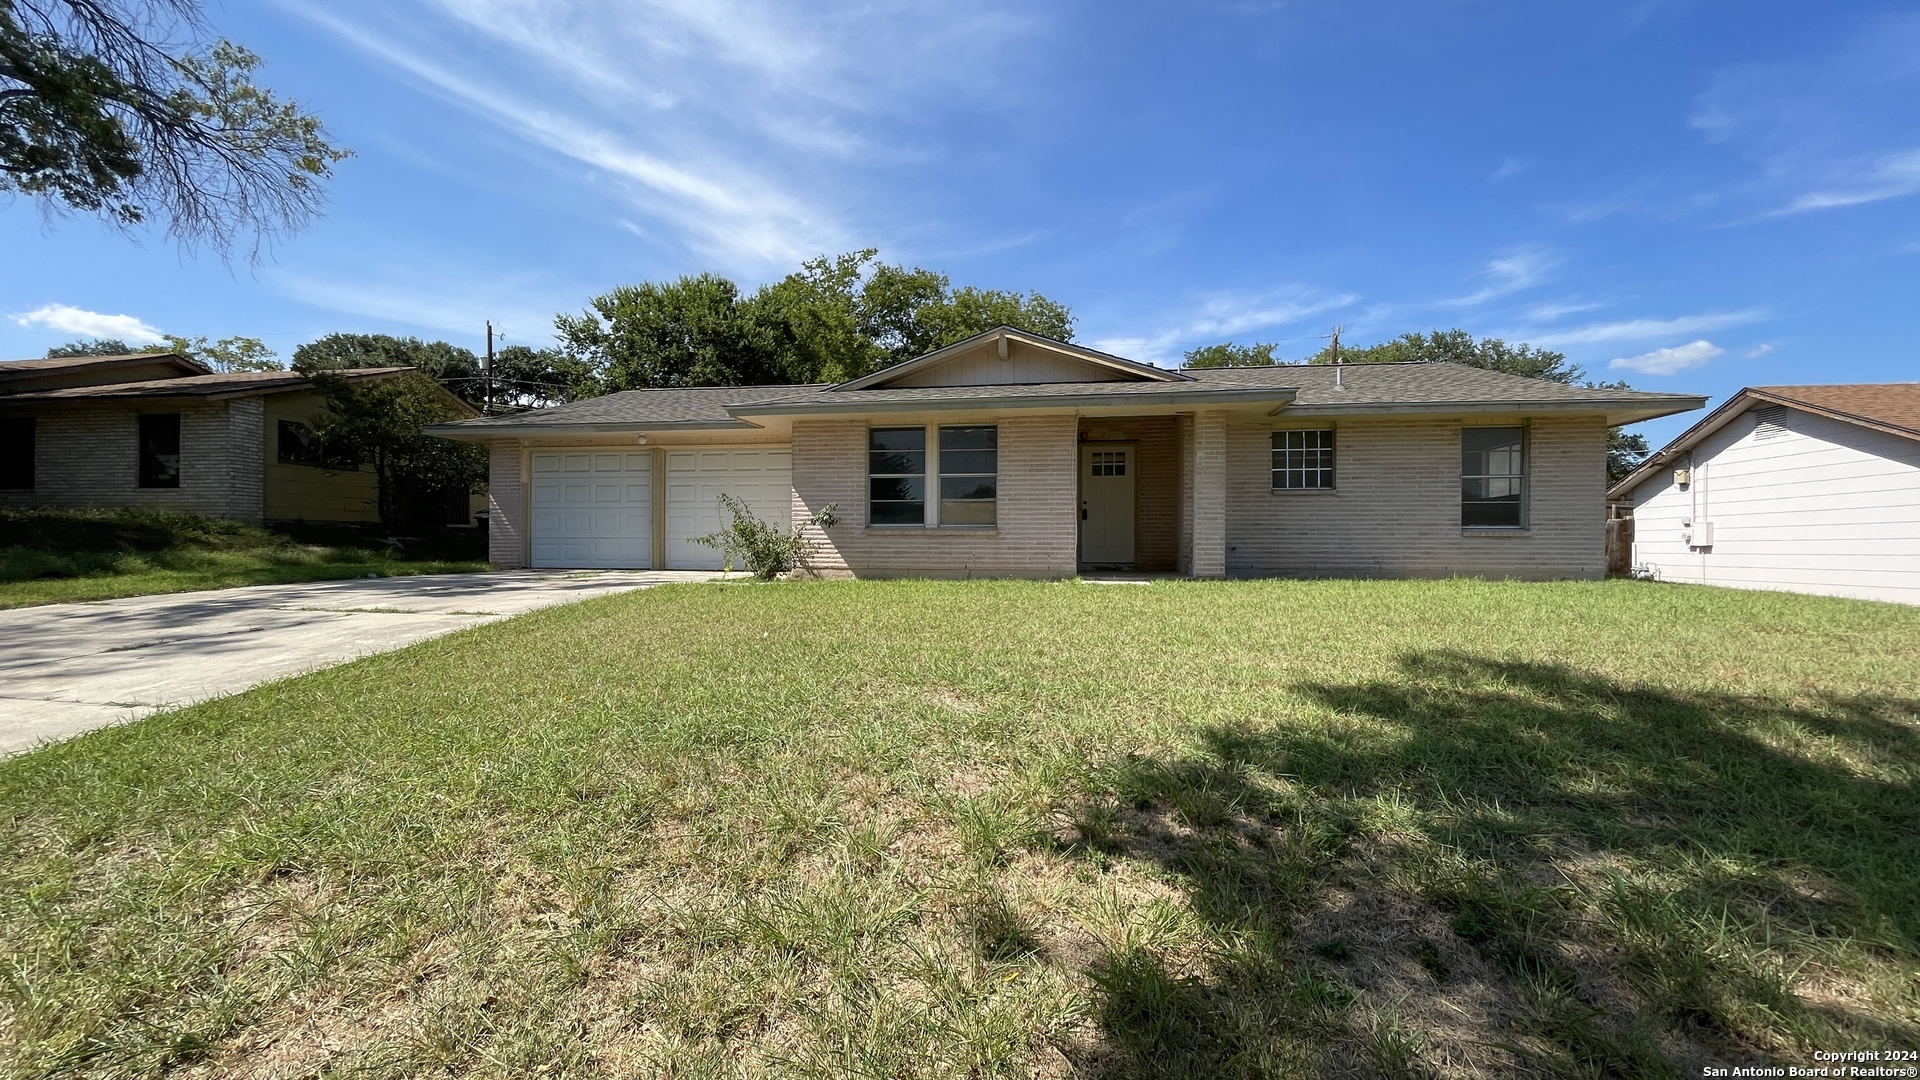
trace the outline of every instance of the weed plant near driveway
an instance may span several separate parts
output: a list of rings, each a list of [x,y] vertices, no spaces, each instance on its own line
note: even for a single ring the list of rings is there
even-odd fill
[[[1920,1047],[1920,612],[1889,605],[1632,583],[1494,584],[1455,581],[1088,584],[865,582],[672,586],[556,608],[57,745],[0,764],[0,1039],[10,1075],[938,1076],[1682,1076],[1709,1064],[1809,1063],[1813,1049]]]
[[[366,576],[486,570],[484,531],[429,526],[399,531],[418,535],[395,537],[379,526],[288,524],[271,528],[186,514],[133,510],[0,510],[0,608],[264,584],[300,582]]]

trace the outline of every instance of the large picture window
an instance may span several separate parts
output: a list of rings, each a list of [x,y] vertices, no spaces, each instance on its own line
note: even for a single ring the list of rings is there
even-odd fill
[[[953,426],[940,428],[938,466],[940,481],[939,524],[943,526],[991,526],[997,524],[997,428],[992,426]]]
[[[869,526],[924,525],[926,518],[926,429],[922,427],[906,428],[875,428],[869,430]]]
[[[165,414],[143,414],[138,417],[138,486],[144,488],[176,488],[180,487],[181,417],[178,413]]]
[[[0,417],[0,489],[31,490],[35,485],[35,420],[31,417]]]
[[[1518,427],[1470,427],[1462,429],[1462,499],[1461,522],[1464,528],[1517,529],[1526,527],[1525,429]]]
[[[1320,490],[1334,488],[1334,431],[1330,429],[1313,430],[1277,430],[1272,433],[1272,489],[1277,490]]]

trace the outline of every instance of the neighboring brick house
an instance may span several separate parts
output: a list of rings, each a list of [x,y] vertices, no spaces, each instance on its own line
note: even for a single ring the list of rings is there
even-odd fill
[[[840,524],[821,533],[812,568],[824,574],[1069,577],[1084,570],[1121,569],[1197,576],[1306,575],[1602,577],[1607,428],[1701,407],[1703,397],[1575,387],[1442,363],[1167,370],[1002,327],[846,384],[631,391],[537,411],[429,427],[429,432],[490,445],[492,560],[501,566],[715,568],[720,555],[692,540],[720,527],[719,494],[733,494],[769,522],[799,521],[832,503]]]
[[[152,508],[241,520],[377,521],[377,484],[372,469],[325,454],[312,437],[310,422],[325,406],[306,378],[290,371],[219,374],[173,353],[0,362],[0,506]],[[342,371],[351,378],[386,378],[414,370],[406,367]]]

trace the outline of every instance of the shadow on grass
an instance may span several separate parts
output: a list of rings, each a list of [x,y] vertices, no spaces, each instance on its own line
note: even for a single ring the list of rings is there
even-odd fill
[[[1110,947],[1094,968],[1110,1050],[1090,1066],[1107,1075],[1261,1075],[1318,1043],[1323,1071],[1416,1076],[1442,1071],[1580,1076],[1673,1076],[1707,1062],[1802,1061],[1813,1047],[1920,1045],[1914,1010],[1920,951],[1920,805],[1920,700],[1834,696],[1800,703],[1733,693],[1681,693],[1630,686],[1593,672],[1437,651],[1403,655],[1396,679],[1294,687],[1319,709],[1314,720],[1212,727],[1193,756],[1177,760],[1129,759],[1102,776],[1074,819],[1085,858],[1121,854],[1158,863],[1183,886],[1215,945],[1200,972],[1147,948]],[[1465,1003],[1485,1014],[1451,1032],[1428,1029]],[[1326,915],[1333,897],[1356,901],[1346,923]]]

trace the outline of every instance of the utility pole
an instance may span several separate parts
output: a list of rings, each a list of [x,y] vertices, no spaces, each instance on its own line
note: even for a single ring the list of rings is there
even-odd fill
[[[483,369],[483,415],[491,415],[492,410],[493,388],[492,370],[494,361],[494,332],[490,319],[486,323],[486,332],[487,342],[485,363]]]

